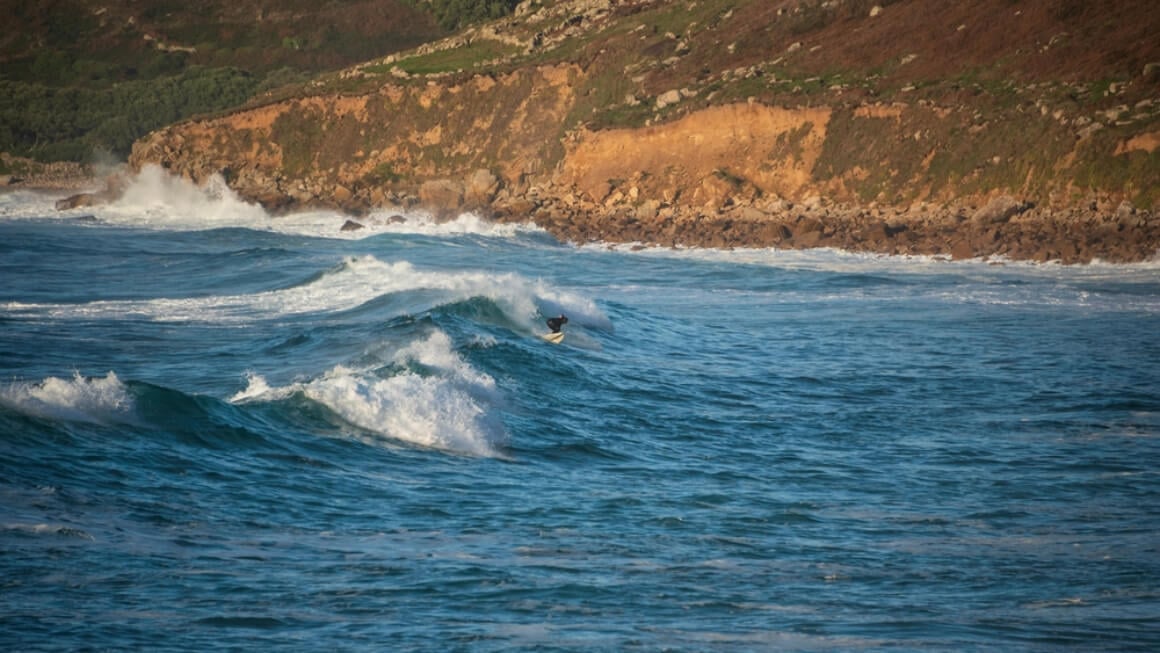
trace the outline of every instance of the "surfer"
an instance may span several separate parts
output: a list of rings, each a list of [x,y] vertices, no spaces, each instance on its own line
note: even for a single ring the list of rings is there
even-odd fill
[[[568,318],[562,314],[558,317],[549,318],[546,323],[552,333],[560,333],[562,325],[568,322]]]

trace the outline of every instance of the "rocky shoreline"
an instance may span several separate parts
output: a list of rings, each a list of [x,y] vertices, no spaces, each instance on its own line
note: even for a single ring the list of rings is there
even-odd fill
[[[978,205],[966,200],[952,207],[921,203],[906,207],[844,205],[814,197],[800,202],[727,197],[720,208],[693,208],[615,192],[602,203],[585,199],[571,189],[537,186],[516,190],[503,188],[491,174],[481,171],[463,183],[450,180],[427,181],[416,193],[382,192],[374,203],[344,193],[334,198],[299,202],[290,197],[240,192],[242,198],[261,205],[275,215],[321,206],[341,211],[344,218],[336,221],[335,230],[357,230],[369,211],[428,210],[439,219],[450,219],[468,210],[498,222],[533,222],[563,242],[628,244],[638,247],[770,248],[789,249],[829,248],[889,255],[923,255],[959,259],[998,259],[1079,264],[1094,262],[1133,263],[1160,259],[1160,217],[1122,201],[1096,197],[1079,206],[1061,210],[1038,207],[1031,202],[1002,194]],[[109,176],[100,190],[77,193],[56,203],[59,211],[80,208],[116,200],[127,182],[123,176]],[[41,186],[23,182],[21,186],[60,190],[100,186],[90,174],[62,175]]]
[[[1132,263],[1160,258],[1160,217],[1125,202],[1107,197],[1087,199],[1082,205],[1061,209],[1048,208],[1004,194],[982,201],[964,199],[952,206],[918,203],[911,206],[852,206],[814,197],[798,202],[781,199],[764,199],[744,190],[709,207],[691,207],[646,197],[632,186],[625,192],[611,189],[602,202],[592,201],[572,187],[549,184],[518,189],[501,188],[498,179],[481,169],[462,182],[445,179],[424,183],[416,194],[389,194],[382,199],[388,206],[424,208],[445,219],[469,210],[501,222],[522,222],[529,219],[562,241],[579,243],[604,242],[644,247],[767,248],[794,249],[829,248],[889,255],[924,255],[960,259],[991,258],[1072,264],[1093,262]],[[345,228],[358,228],[357,215],[382,206],[344,195],[348,201],[334,204],[356,216]],[[285,200],[275,203],[285,211],[292,205]]]
[[[10,155],[6,153],[0,153],[0,189],[9,188],[18,188],[38,190],[81,190],[99,188],[101,184],[94,172],[93,167],[85,164],[64,161],[60,162],[43,163],[30,159]]]
[[[1083,206],[1060,210],[1041,208],[1004,194],[975,207],[967,202],[955,208],[922,204],[909,207],[861,207],[833,204],[817,197],[801,202],[777,200],[764,205],[745,204],[711,212],[648,203],[643,207],[601,207],[564,195],[498,201],[493,207],[499,219],[519,220],[526,215],[561,240],[581,243],[595,241],[639,244],[643,246],[686,246],[716,248],[771,248],[794,249],[825,248],[892,255],[928,255],[959,259],[988,258],[1081,264],[1097,260],[1116,264],[1156,260],[1160,251],[1160,219],[1125,202],[1091,200]]]

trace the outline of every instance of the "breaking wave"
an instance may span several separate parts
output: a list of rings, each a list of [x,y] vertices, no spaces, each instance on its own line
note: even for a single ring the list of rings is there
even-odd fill
[[[498,412],[502,398],[494,380],[488,375],[473,368],[454,352],[450,338],[442,331],[435,331],[425,338],[400,348],[384,366],[371,369],[356,369],[341,365],[312,380],[272,387],[262,375],[250,374],[246,388],[229,400],[236,404],[289,401],[298,395],[322,406],[364,434],[364,439],[388,438],[427,447],[480,456],[495,456],[507,438]]]

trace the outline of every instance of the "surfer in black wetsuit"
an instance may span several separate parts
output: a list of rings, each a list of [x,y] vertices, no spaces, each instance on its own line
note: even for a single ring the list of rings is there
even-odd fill
[[[546,323],[552,333],[559,333],[562,325],[568,322],[568,318],[562,314],[558,317],[549,318]]]

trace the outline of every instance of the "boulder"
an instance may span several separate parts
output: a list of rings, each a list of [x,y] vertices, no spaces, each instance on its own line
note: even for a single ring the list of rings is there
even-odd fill
[[[1136,209],[1129,201],[1125,200],[1116,208],[1115,217],[1119,222],[1128,222],[1132,216],[1136,215]]]
[[[424,182],[420,187],[419,192],[420,203],[442,215],[462,209],[464,202],[464,185],[456,181],[447,179],[441,179]]]
[[[798,233],[795,233],[792,242],[795,248],[813,248],[819,246],[823,237],[822,230],[818,230]]]
[[[346,232],[349,231],[355,231],[363,229],[365,227],[360,223],[356,222],[352,220],[346,220],[342,226],[341,225],[340,231]]]
[[[335,202],[342,205],[350,201],[353,195],[351,190],[341,185],[336,185],[333,191],[332,196]]]
[[[1031,208],[1032,204],[1019,201],[1008,195],[1002,195],[991,200],[984,206],[975,212],[971,219],[976,223],[982,225],[995,224],[1008,222],[1013,217]]]
[[[824,227],[823,223],[816,218],[807,216],[800,216],[794,231],[795,235],[795,239],[807,234],[818,233],[819,237],[823,231]]]
[[[656,109],[663,109],[668,106],[676,104],[680,102],[682,98],[680,91],[674,89],[661,94],[656,100]]]
[[[55,210],[62,211],[85,207],[90,207],[101,203],[98,195],[94,193],[79,193],[60,200],[55,203]]]
[[[489,205],[494,199],[499,189],[500,183],[498,178],[492,173],[485,169],[478,169],[468,177],[464,186],[463,198],[467,205],[473,207],[479,207]]]

